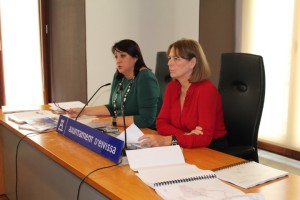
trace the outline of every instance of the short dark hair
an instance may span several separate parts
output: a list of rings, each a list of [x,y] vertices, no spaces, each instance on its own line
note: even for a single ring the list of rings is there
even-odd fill
[[[134,67],[134,74],[136,77],[142,67],[144,67],[148,68],[145,63],[139,46],[135,41],[129,39],[125,39],[115,43],[112,47],[112,52],[114,55],[115,51],[120,51],[125,52],[131,56],[137,58],[137,60]],[[125,76],[117,71],[117,79],[120,79],[124,77]]]

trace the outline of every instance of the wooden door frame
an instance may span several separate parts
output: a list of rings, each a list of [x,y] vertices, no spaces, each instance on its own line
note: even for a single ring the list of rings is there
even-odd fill
[[[39,0],[39,8],[40,28],[40,34],[41,54],[42,75],[43,85],[43,92],[44,104],[48,104],[51,100],[51,81],[50,83],[51,77],[50,69],[49,48],[49,40],[48,25],[49,20],[48,13],[49,13],[47,9],[48,7],[48,0]]]
[[[1,20],[1,11],[0,13],[0,106],[5,105],[5,94],[4,77],[3,62],[2,47],[2,37]]]

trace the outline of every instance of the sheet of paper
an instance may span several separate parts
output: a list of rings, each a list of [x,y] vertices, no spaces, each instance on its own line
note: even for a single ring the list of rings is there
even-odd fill
[[[230,200],[264,200],[263,196],[258,194],[254,195],[247,195],[238,189],[224,183],[218,179],[214,178],[215,179],[207,179],[196,181],[189,182],[178,184],[169,185],[161,187],[155,189],[158,194],[164,199],[173,200],[199,200],[197,199],[206,200],[219,200],[223,199]]]
[[[136,144],[139,143],[138,138],[144,135],[142,131],[133,123],[134,124],[132,124],[126,129],[127,137],[127,143],[132,143]],[[123,141],[125,141],[125,131],[124,131],[122,132],[121,132],[119,136],[117,138]]]
[[[136,175],[148,185],[154,188],[155,188],[154,184],[156,183],[168,181],[182,180],[186,178],[190,178],[200,176],[211,175],[215,176],[213,172],[209,170],[204,170],[200,169],[196,166],[191,164],[183,163],[184,164],[170,165],[163,166],[148,168],[140,169]]]
[[[126,153],[130,167],[132,170],[136,171],[144,168],[151,167],[156,167],[160,166],[169,165],[181,164],[185,163],[184,157],[181,149],[179,145],[173,145],[175,146],[171,146],[155,147],[142,149],[132,150],[127,150]]]

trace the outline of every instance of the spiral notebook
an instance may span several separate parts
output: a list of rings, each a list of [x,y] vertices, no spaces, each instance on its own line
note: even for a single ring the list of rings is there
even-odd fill
[[[264,199],[262,195],[256,193],[254,194],[246,194],[240,190],[229,185],[225,183],[218,179],[213,171],[207,170],[202,170],[198,168],[194,165],[186,164],[182,164],[178,165],[173,165],[161,167],[144,169],[140,170],[136,175],[149,186],[153,188],[157,193],[160,196],[164,199],[176,199],[180,200],[189,199],[189,200],[196,199],[243,199],[247,200],[252,199]]]
[[[255,186],[275,179],[289,175],[288,174],[288,172],[270,167],[253,161],[247,161],[239,163],[215,170],[214,171],[218,178],[225,181],[232,183],[240,187],[245,188],[250,188]]]
[[[215,173],[209,170],[202,170],[197,167],[197,166],[185,163],[181,164],[169,165],[147,168],[141,169],[135,174],[145,183],[149,186],[155,189],[156,188],[161,186],[174,184],[178,183],[193,182],[204,179],[216,178],[216,177]]]

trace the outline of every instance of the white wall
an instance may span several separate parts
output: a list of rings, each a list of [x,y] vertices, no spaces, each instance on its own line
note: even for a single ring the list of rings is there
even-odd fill
[[[86,6],[87,62],[88,98],[90,98],[100,85],[110,82],[116,69],[113,56],[111,52],[111,48],[114,43],[123,39],[133,39],[140,45],[146,64],[155,72],[156,51],[165,51],[169,44],[184,37],[198,40],[199,34],[199,0],[108,0],[86,0]],[[89,105],[103,104],[108,102],[110,87],[102,89],[95,97]]]

